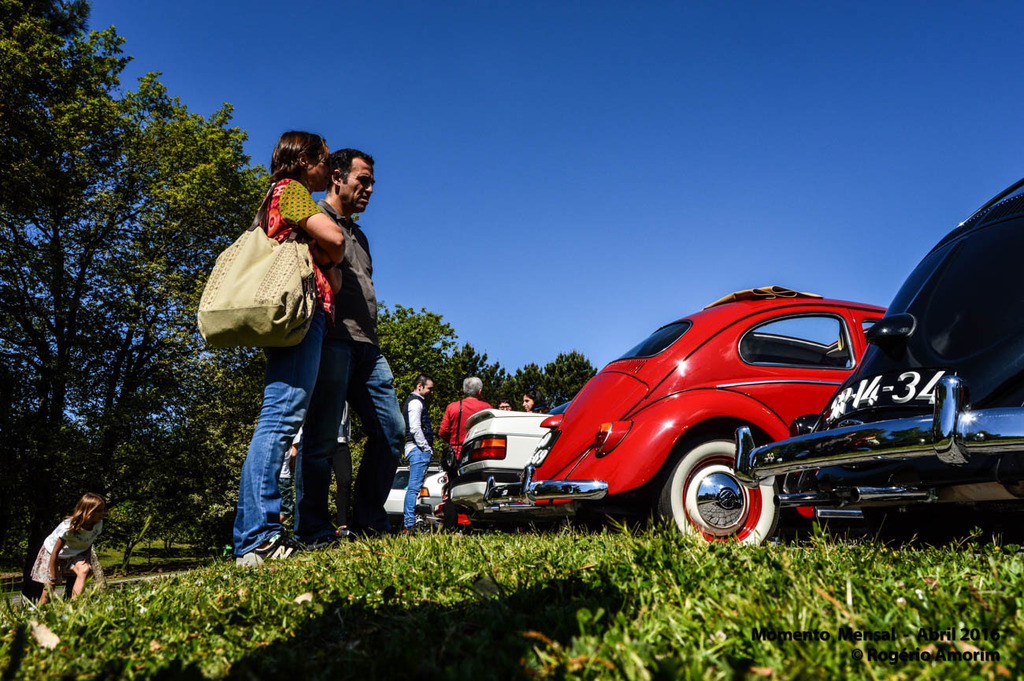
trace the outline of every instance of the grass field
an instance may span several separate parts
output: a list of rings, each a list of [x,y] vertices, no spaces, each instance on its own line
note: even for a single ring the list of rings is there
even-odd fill
[[[872,542],[848,543],[820,537],[806,544],[752,548],[726,544],[708,545],[651,529],[637,534],[625,532],[458,536],[440,535],[382,538],[247,570],[226,563],[135,587],[88,593],[81,601],[56,603],[41,610],[7,608],[0,616],[0,678],[237,678],[241,679],[448,678],[802,679],[807,678],[1020,678],[1024,566],[1015,546],[980,545],[894,550]],[[31,621],[46,627],[61,640],[50,649],[38,645]]]

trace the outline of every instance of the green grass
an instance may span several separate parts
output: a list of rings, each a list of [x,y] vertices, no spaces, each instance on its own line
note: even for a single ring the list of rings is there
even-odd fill
[[[709,679],[898,678],[1020,678],[1024,568],[1015,547],[981,546],[893,550],[874,543],[847,543],[818,538],[806,546],[745,547],[728,544],[707,545],[666,532],[627,533],[393,537],[379,539],[246,570],[225,564],[123,590],[87,593],[81,601],[57,603],[40,611],[8,609],[0,615],[0,678],[454,678],[705,678]],[[886,652],[995,652],[1000,661],[889,662],[854,658],[870,648]],[[828,641],[754,641],[752,629],[829,632]],[[989,641],[920,641],[919,629],[954,629],[958,640],[961,628],[985,630]],[[897,640],[872,643],[836,640],[841,628],[895,631]],[[61,638],[52,651],[38,647],[27,627],[34,618]]]

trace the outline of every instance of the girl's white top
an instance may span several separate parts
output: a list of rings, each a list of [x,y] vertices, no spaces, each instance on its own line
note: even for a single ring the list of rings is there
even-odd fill
[[[70,519],[66,519],[44,540],[44,547],[48,553],[52,553],[58,539],[64,539],[64,545],[58,555],[62,559],[76,556],[88,550],[102,531],[103,521],[98,521],[91,530],[82,529],[72,533],[70,526]]]

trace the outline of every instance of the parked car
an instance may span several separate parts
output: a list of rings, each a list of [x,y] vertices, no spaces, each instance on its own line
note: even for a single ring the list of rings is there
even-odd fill
[[[735,428],[747,425],[756,441],[765,443],[785,437],[794,417],[818,409],[852,372],[865,349],[864,328],[882,317],[882,308],[770,287],[732,294],[701,311],[665,325],[602,369],[573,400],[563,415],[551,416],[541,424],[549,430],[531,457],[520,482],[489,482],[482,499],[495,516],[571,515],[580,510],[607,513],[658,514],[669,519],[683,532],[697,532],[710,539],[733,538],[742,541],[761,541],[773,531],[777,517],[775,491],[770,480],[749,490],[733,477]]]
[[[436,520],[434,513],[437,506],[441,504],[442,493],[444,485],[447,479],[443,471],[435,467],[428,469],[422,486],[417,499],[416,512],[418,516],[425,516],[428,521]],[[396,471],[392,486],[385,503],[385,509],[393,528],[401,528],[403,524],[404,508],[404,501],[409,482],[410,470],[408,466],[400,466]]]
[[[540,425],[552,415],[562,414],[569,405],[565,403],[554,408],[547,414],[491,409],[481,411],[469,418],[457,474],[449,492],[453,503],[475,520],[488,520],[494,511],[483,500],[488,479],[498,483],[513,483],[520,480],[522,472],[543,436],[549,431]],[[508,508],[502,514],[508,515]]]
[[[1024,179],[993,198],[938,243],[917,266],[896,295],[883,319],[867,332],[870,348],[860,366],[839,388],[823,410],[796,425],[798,436],[758,448],[747,431],[740,431],[736,464],[740,478],[751,489],[760,489],[774,478],[782,480],[781,505],[812,503],[861,509],[871,526],[903,535],[949,529],[948,524],[963,519],[985,523],[1007,520],[1007,512],[1024,510],[1024,361],[1024,291],[1017,279],[1017,255],[1024,251]]]

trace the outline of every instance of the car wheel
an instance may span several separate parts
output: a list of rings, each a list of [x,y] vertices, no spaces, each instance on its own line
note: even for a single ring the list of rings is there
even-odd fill
[[[773,481],[769,480],[754,489],[745,488],[736,478],[734,472],[735,444],[727,440],[715,440],[700,444],[684,454],[677,463],[662,490],[658,504],[658,511],[661,516],[672,521],[685,534],[697,534],[710,541],[729,540],[757,545],[772,535],[778,522],[778,503]]]

